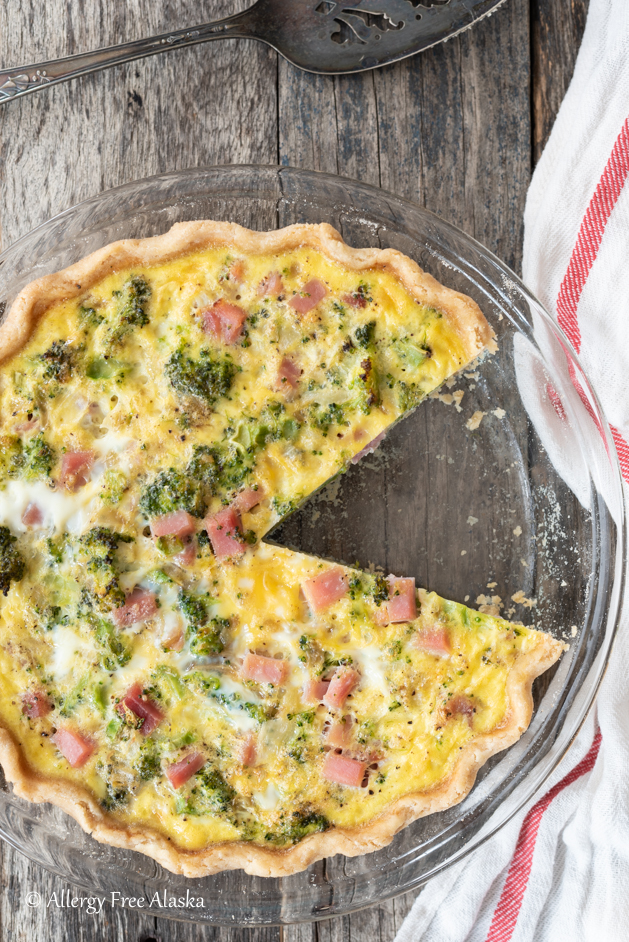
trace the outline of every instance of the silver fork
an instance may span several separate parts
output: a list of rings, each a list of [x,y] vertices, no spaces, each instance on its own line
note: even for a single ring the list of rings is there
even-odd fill
[[[259,0],[251,7],[240,13],[189,29],[184,29],[72,56],[0,71],[0,103],[74,78],[171,49],[226,38],[243,38],[259,40],[267,44],[300,69],[316,73],[331,74],[350,73],[374,68],[406,57],[461,32],[498,7],[505,0],[340,0]]]

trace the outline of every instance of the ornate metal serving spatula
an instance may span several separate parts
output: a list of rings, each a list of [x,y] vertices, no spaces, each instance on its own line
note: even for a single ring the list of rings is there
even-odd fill
[[[296,66],[307,71],[326,74],[340,74],[372,69],[406,57],[457,34],[499,6],[505,0],[258,0],[255,4],[241,13],[206,24],[55,60],[0,71],[0,101],[7,101],[50,85],[174,48],[225,38],[248,38],[265,42]]]

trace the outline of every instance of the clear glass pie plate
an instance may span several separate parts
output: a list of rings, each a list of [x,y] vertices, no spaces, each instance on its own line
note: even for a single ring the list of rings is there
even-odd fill
[[[414,822],[379,852],[355,858],[333,857],[285,879],[254,878],[237,871],[196,880],[173,875],[144,855],[96,843],[67,815],[47,804],[34,805],[15,797],[9,786],[0,791],[0,835],[30,858],[92,894],[185,897],[186,890],[203,901],[203,908],[160,909],[160,915],[224,925],[292,923],[343,914],[415,888],[467,853],[507,821],[539,789],[570,744],[594,698],[607,661],[623,591],[625,540],[621,483],[615,450],[606,420],[567,340],[515,275],[472,238],[408,201],[351,180],[283,167],[220,167],[161,175],[115,189],[76,206],[25,236],[0,256],[0,301],[8,305],[28,281],[66,266],[115,239],[161,234],[177,221],[209,218],[234,221],[254,229],[272,229],[297,222],[331,222],[351,246],[396,247],[437,278],[475,298],[498,337],[499,351],[393,428],[382,447],[310,500],[274,534],[273,540],[339,561],[380,566],[460,602],[500,605],[503,614],[547,630],[570,645],[557,666],[534,684],[535,713],[529,729],[514,747],[494,757],[481,771],[474,789],[460,805]]]

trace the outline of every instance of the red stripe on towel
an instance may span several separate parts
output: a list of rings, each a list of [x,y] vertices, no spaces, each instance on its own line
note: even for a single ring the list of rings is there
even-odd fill
[[[601,743],[600,729],[596,734],[591,747],[583,760],[545,795],[527,814],[522,825],[515,850],[500,898],[485,942],[510,942],[516,925],[531,871],[537,836],[543,815],[553,800],[560,792],[579,778],[593,769]]]
[[[629,117],[622,128],[614,144],[610,157],[593,195],[582,222],[566,274],[561,285],[557,301],[557,311],[558,321],[578,354],[581,344],[581,337],[577,316],[577,307],[585,284],[600,247],[607,222],[616,203],[629,173]]]

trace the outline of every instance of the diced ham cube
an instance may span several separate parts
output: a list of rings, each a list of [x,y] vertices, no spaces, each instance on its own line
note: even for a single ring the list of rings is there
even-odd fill
[[[269,296],[277,296],[283,293],[284,289],[282,278],[279,272],[275,271],[271,271],[263,280],[258,287],[258,295],[262,297]]]
[[[343,666],[337,668],[331,680],[328,690],[325,695],[323,701],[326,705],[334,709],[342,708],[347,698],[357,685],[360,679],[360,675],[351,667]]]
[[[21,698],[22,702],[22,712],[30,719],[34,719],[42,717],[48,714],[52,709],[52,705],[44,691],[38,690],[31,690],[24,693]]]
[[[75,491],[86,484],[95,456],[94,452],[90,451],[83,452],[66,452],[63,456],[61,464],[61,483],[63,487],[70,491]]]
[[[323,701],[330,685],[330,680],[310,679],[305,684],[303,690],[303,697],[305,701],[311,703]]]
[[[67,727],[60,727],[51,738],[63,756],[73,768],[80,768],[85,764],[94,751],[96,745],[83,735]]]
[[[240,336],[248,313],[238,306],[223,299],[220,299],[202,313],[203,331],[211,334],[218,340],[228,344],[233,344]]]
[[[457,694],[446,704],[446,715],[449,716],[457,715],[466,718],[470,728],[473,724],[473,719],[475,712],[474,704],[470,698],[463,694]]]
[[[390,624],[414,620],[417,616],[417,610],[414,578],[400,578],[390,575],[387,580],[389,585],[389,599],[386,604]]]
[[[451,652],[451,648],[447,629],[443,626],[435,626],[428,628],[424,628],[416,632],[412,640],[414,646],[428,653],[438,656],[448,656]]]
[[[31,528],[37,528],[41,526],[44,520],[44,515],[42,510],[37,504],[30,502],[25,509],[21,519],[24,526]]]
[[[238,757],[240,764],[246,767],[250,767],[254,765],[256,761],[257,745],[255,734],[250,732],[246,736],[243,740],[240,741],[238,749]]]
[[[417,610],[414,578],[396,577],[390,574],[387,579],[389,594],[389,599],[378,608],[374,614],[374,619],[377,624],[384,625],[414,620],[417,616]]]
[[[333,748],[344,748],[348,746],[351,739],[352,726],[353,724],[351,716],[346,716],[339,720],[335,720],[330,726],[325,736],[325,743]]]
[[[122,627],[127,627],[131,625],[145,621],[154,616],[158,609],[155,595],[148,590],[136,587],[127,598],[125,604],[118,608],[113,610],[112,615],[117,626]]]
[[[386,430],[383,431],[366,445],[363,449],[355,454],[350,460],[351,464],[356,464],[365,456],[373,453],[384,439],[386,435]]]
[[[326,286],[319,280],[315,278],[303,285],[300,293],[293,296],[288,303],[296,312],[302,315],[307,313],[311,310],[328,294]]]
[[[154,538],[166,536],[184,537],[194,533],[196,528],[195,518],[187,512],[183,511],[178,511],[155,518],[150,522],[151,534]]]
[[[245,552],[246,547],[243,541],[239,514],[235,507],[231,505],[218,513],[205,519],[204,524],[211,542],[214,553],[218,559],[222,558],[239,555]]]
[[[322,572],[313,578],[305,581],[301,587],[312,612],[317,613],[328,608],[347,594],[348,588],[346,577],[343,571],[337,567]]]
[[[241,673],[242,678],[246,680],[250,680],[260,683],[270,683],[277,687],[281,686],[286,679],[289,671],[289,665],[287,661],[254,654],[249,651],[245,656],[242,666]]]
[[[259,503],[265,496],[264,490],[258,485],[257,489],[249,488],[243,490],[237,494],[231,505],[239,512],[248,512]]]
[[[295,363],[285,356],[279,366],[276,381],[276,387],[281,390],[292,392],[297,388],[302,371]]]
[[[229,276],[230,280],[239,283],[244,279],[245,269],[245,264],[243,260],[236,260],[229,266]]]
[[[358,291],[351,294],[344,294],[341,299],[343,303],[355,308],[363,308],[366,306],[367,302],[364,292]]]
[[[198,752],[192,752],[176,763],[169,766],[166,770],[166,774],[173,788],[179,788],[188,781],[191,776],[195,774],[202,768],[206,761],[205,756]]]
[[[323,768],[323,777],[327,780],[339,784],[354,787],[360,787],[364,778],[367,763],[357,760],[332,752],[328,752],[324,761]]]
[[[176,555],[172,557],[172,561],[181,567],[186,568],[190,566],[195,562],[197,555],[197,543],[195,538],[190,538],[184,541],[184,549]]]
[[[164,715],[160,708],[151,700],[142,696],[142,686],[138,683],[134,683],[125,696],[116,708],[120,713],[124,715],[125,707],[135,714],[138,718],[143,720],[141,731],[144,735],[150,734],[160,723],[163,719]]]

